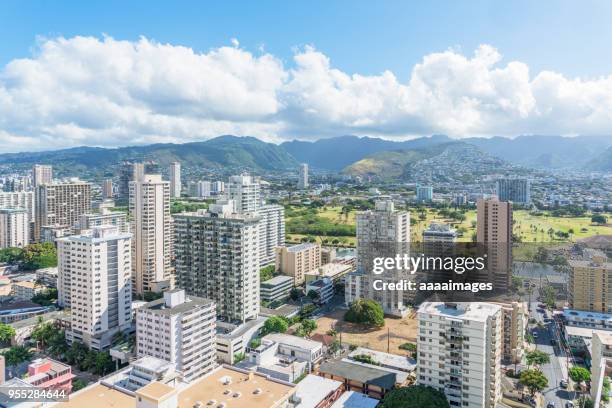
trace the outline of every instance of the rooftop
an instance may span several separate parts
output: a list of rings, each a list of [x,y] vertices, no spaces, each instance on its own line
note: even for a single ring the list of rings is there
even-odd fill
[[[295,391],[295,385],[270,378],[258,373],[252,373],[224,366],[214,370],[211,374],[204,377],[179,393],[178,408],[192,408],[198,400],[206,404],[212,400],[216,401],[215,407],[224,404],[226,408],[239,408],[243,407],[256,408],[267,408],[272,407],[289,398]]]
[[[134,397],[125,393],[101,384],[96,384],[95,386],[88,387],[73,394],[71,394],[69,401],[59,403],[54,406],[66,408],[79,408],[86,407],[90,408],[123,407],[135,407],[135,402]]]
[[[318,349],[322,347],[322,343],[296,336],[286,334],[276,333],[272,333],[263,337],[262,340],[267,340],[282,344],[298,347],[302,349],[314,350]]]
[[[423,313],[427,314],[450,317],[458,319],[474,321],[480,321],[484,322],[489,317],[501,310],[501,306],[493,304],[478,302],[456,303],[432,302],[423,302],[418,310],[419,315]]]
[[[371,384],[387,389],[392,389],[396,383],[396,375],[393,373],[379,369],[365,366],[345,361],[333,360],[329,361],[323,362],[319,368],[319,372],[329,374],[364,383]]]
[[[293,283],[294,279],[292,276],[279,275],[272,278],[261,283],[262,287],[263,285],[270,286],[274,286],[282,284],[289,282]]]
[[[315,243],[302,243],[300,244],[295,245],[288,247],[287,246],[287,251],[290,252],[297,252],[308,249],[319,247],[319,245]]]
[[[381,365],[391,367],[397,368],[403,371],[414,371],[416,367],[416,360],[405,356],[377,351],[362,347],[358,347],[350,353],[348,357],[353,357],[359,355],[369,355],[375,361]]]
[[[163,400],[177,391],[174,388],[170,386],[157,381],[154,381],[137,390],[136,395],[141,396],[156,400]]]
[[[164,298],[157,299],[139,307],[138,310],[143,310],[145,309],[153,311],[158,314],[173,315],[184,313],[190,310],[194,307],[201,306],[208,306],[214,303],[213,301],[208,299],[192,296],[185,296],[185,302],[170,308],[167,306]]]
[[[364,394],[358,393],[354,391],[347,391],[341,395],[339,399],[330,407],[333,408],[375,408],[380,401],[376,399],[368,397]]]
[[[299,408],[314,408],[329,394],[344,385],[339,381],[329,379],[316,375],[308,374],[304,379],[297,384],[295,394],[300,400]]]

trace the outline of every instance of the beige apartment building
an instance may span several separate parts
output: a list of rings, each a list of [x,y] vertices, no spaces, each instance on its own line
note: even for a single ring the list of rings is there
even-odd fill
[[[612,263],[608,261],[606,254],[600,250],[590,249],[588,248],[583,250],[582,256],[578,259],[573,259],[567,260],[571,268],[568,288],[570,308],[576,310],[597,312],[604,313],[612,313],[612,294],[608,289],[612,284]]]
[[[529,315],[527,308],[527,304],[522,302],[513,302],[501,303],[492,302],[502,307],[502,317],[503,321],[502,332],[502,358],[504,362],[511,363],[520,363],[524,352],[525,339],[524,337],[527,326]]]
[[[48,184],[42,184],[37,187],[35,199],[36,203],[35,229],[34,238],[36,242],[41,242],[41,231],[42,227],[52,226],[56,228],[63,228],[68,229],[73,227],[78,220],[81,214],[89,213],[91,210],[91,184],[77,179],[73,179],[67,182]]]
[[[129,183],[129,210],[132,217],[131,230],[133,236],[132,245],[132,288],[135,294],[141,295],[148,291],[159,292],[173,287],[173,270],[171,265],[172,249],[172,221],[170,213],[170,182],[162,180],[161,175],[146,174],[139,179]]]
[[[479,199],[477,202],[477,242],[486,246],[487,258],[488,276],[483,276],[484,280],[488,281],[493,283],[496,290],[506,290],[510,287],[511,279],[512,257],[512,232],[513,220],[512,203],[501,201],[496,197],[492,197],[487,199]]]
[[[321,245],[314,243],[304,243],[287,247],[278,247],[276,250],[276,270],[286,275],[294,277],[294,286],[302,285],[305,281],[305,275],[318,269],[321,265]]]
[[[43,184],[47,184],[52,182],[52,166],[46,165],[35,164],[32,169],[32,176],[33,184],[35,188]]]

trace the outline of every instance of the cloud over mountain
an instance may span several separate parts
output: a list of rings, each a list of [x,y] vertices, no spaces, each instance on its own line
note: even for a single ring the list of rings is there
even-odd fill
[[[201,54],[187,47],[160,43],[144,38],[134,42],[117,40],[109,36],[40,39],[36,52],[29,58],[13,60],[0,69],[0,152],[88,145],[114,146],[158,142],[183,142],[204,139],[222,134],[253,135],[271,141],[299,138],[315,138],[345,134],[362,134],[393,137],[443,133],[453,136],[538,134],[606,134],[612,126],[612,76],[592,79],[569,79],[558,73],[546,71],[531,75],[525,62],[504,62],[499,51],[488,45],[481,45],[470,57],[452,49],[427,55],[413,67],[406,67],[407,79],[402,80],[389,70],[376,75],[350,74],[335,68],[329,57],[309,46],[297,51],[291,61],[283,61],[271,54],[242,49],[237,41]]]

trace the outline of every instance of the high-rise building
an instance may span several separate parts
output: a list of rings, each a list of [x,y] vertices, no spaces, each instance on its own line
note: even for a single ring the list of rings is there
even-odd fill
[[[208,211],[201,210],[196,212],[175,214],[175,244],[177,287],[185,289],[188,294],[213,300],[217,307],[217,315],[232,321],[244,322],[257,317],[259,312],[260,300],[259,292],[260,288],[259,270],[260,236],[259,218],[249,214],[238,214],[233,211],[234,205],[230,200],[224,200],[210,206]]]
[[[102,190],[102,198],[105,199],[112,199],[113,197],[113,184],[112,179],[106,179],[103,181]]]
[[[0,192],[0,208],[5,209],[5,208],[12,209],[25,209],[28,214],[28,220],[33,223],[35,219],[35,207],[34,192],[30,191],[21,191],[19,192]]]
[[[181,164],[178,162],[172,162],[170,166],[170,185],[171,197],[181,197]]]
[[[98,226],[83,234],[60,238],[57,240],[58,248],[58,301],[60,305],[71,309],[71,328],[66,331],[67,342],[79,341],[96,350],[107,349],[110,345],[114,334],[129,329],[131,321],[131,235],[127,233],[119,233],[115,226]]]
[[[97,213],[92,213],[82,214],[75,225],[75,232],[80,233],[81,231],[91,229],[96,226],[107,225],[112,225],[117,227],[120,233],[125,233],[129,232],[129,228],[127,220],[127,215],[125,212],[117,211],[111,211],[107,208],[103,208]]]
[[[34,164],[32,171],[32,177],[34,188],[35,188],[43,184],[47,184],[52,182],[52,166],[46,165]]]
[[[607,289],[612,281],[612,262],[608,261],[607,256],[603,251],[590,248],[584,248],[581,255],[568,260],[570,268],[570,275],[568,291],[570,308],[577,310],[605,313],[612,313],[612,293]]]
[[[247,213],[253,213],[259,209],[262,205],[261,188],[259,181],[255,177],[245,174],[241,174],[243,175],[231,176],[226,186],[226,194],[229,200],[232,200],[235,206],[234,212],[242,214]]]
[[[155,162],[150,161],[148,162],[123,162],[120,169],[120,176],[118,190],[118,197],[124,199],[128,199],[130,190],[129,183],[133,181],[138,181],[142,179],[145,174],[160,174],[159,165]]]
[[[298,189],[308,189],[309,187],[309,171],[308,164],[306,163],[302,163],[300,167],[300,171],[298,181],[298,186],[297,184]]]
[[[433,199],[433,187],[431,186],[425,186],[417,185],[416,190],[416,201],[419,202],[431,202]]]
[[[30,237],[30,224],[27,210],[23,209],[0,209],[0,248],[23,247],[29,244]]]
[[[71,228],[74,226],[81,214],[87,213],[91,211],[91,184],[76,179],[67,182],[38,185],[36,193],[36,207],[35,234],[34,238],[36,242],[41,242],[41,228],[47,226],[52,226],[58,228]]]
[[[283,274],[294,278],[294,286],[301,286],[305,281],[305,275],[318,269],[321,265],[321,245],[314,243],[303,243],[287,247],[283,246],[276,248],[276,270]]]
[[[426,302],[421,304],[417,314],[418,326],[417,355],[417,381],[419,385],[429,386],[439,390],[445,394],[451,406],[462,407],[480,407],[493,408],[501,399],[502,310],[499,305],[478,302],[456,303]]]
[[[187,296],[184,290],[177,289],[164,292],[163,298],[152,301],[138,308],[136,312],[136,352],[138,357],[150,356],[173,363],[176,370],[181,372],[187,381],[192,381],[213,370],[216,366],[216,307],[213,301],[193,296]]]
[[[359,298],[372,299],[379,303],[387,314],[398,315],[404,315],[408,308],[404,306],[404,294],[402,290],[374,290],[373,279],[399,281],[400,271],[391,269],[387,269],[383,275],[372,275],[374,258],[387,257],[391,258],[409,253],[410,235],[410,212],[395,210],[393,201],[386,199],[380,199],[375,204],[375,209],[358,213],[356,218],[357,230],[357,271],[347,275],[345,289],[345,301],[347,305]]]
[[[284,245],[285,241],[285,226],[284,207],[280,205],[274,205],[271,204],[260,207],[257,213],[261,219],[260,226],[261,230],[260,235],[260,244],[261,248],[260,259],[260,265],[264,266],[275,263],[276,253],[276,248]]]
[[[497,179],[496,188],[497,195],[501,201],[510,201],[519,204],[528,204],[531,202],[530,191],[530,182],[528,179],[520,178],[503,178],[498,180]]]
[[[129,206],[129,211],[132,218],[131,231],[133,236],[132,245],[132,288],[135,294],[142,295],[146,292],[159,292],[173,287],[173,272],[171,264],[172,250],[172,221],[170,213],[170,182],[162,180],[161,175],[146,174],[138,181],[130,181]]]
[[[499,200],[496,196],[486,199],[479,199],[477,202],[477,243],[484,245],[487,255],[487,269],[488,275],[485,279],[489,282],[493,283],[495,289],[500,290],[506,290],[510,287],[511,281],[512,255],[512,232],[513,220],[512,203]]]
[[[591,369],[592,373],[591,378],[591,398],[596,403],[595,407],[601,407],[600,402],[607,397],[608,390],[606,390],[604,385],[605,377],[609,377],[612,372],[612,332],[606,332],[599,330],[594,330],[592,336],[591,356],[592,360]]]

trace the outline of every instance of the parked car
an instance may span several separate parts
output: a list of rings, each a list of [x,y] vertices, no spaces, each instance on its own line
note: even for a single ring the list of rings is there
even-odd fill
[[[555,408],[555,406],[554,402],[548,402],[546,406],[548,408]]]
[[[561,388],[562,388],[566,389],[568,386],[568,381],[566,380],[561,380],[560,383]]]
[[[567,401],[565,407],[568,408],[574,408],[574,405],[572,401]]]

